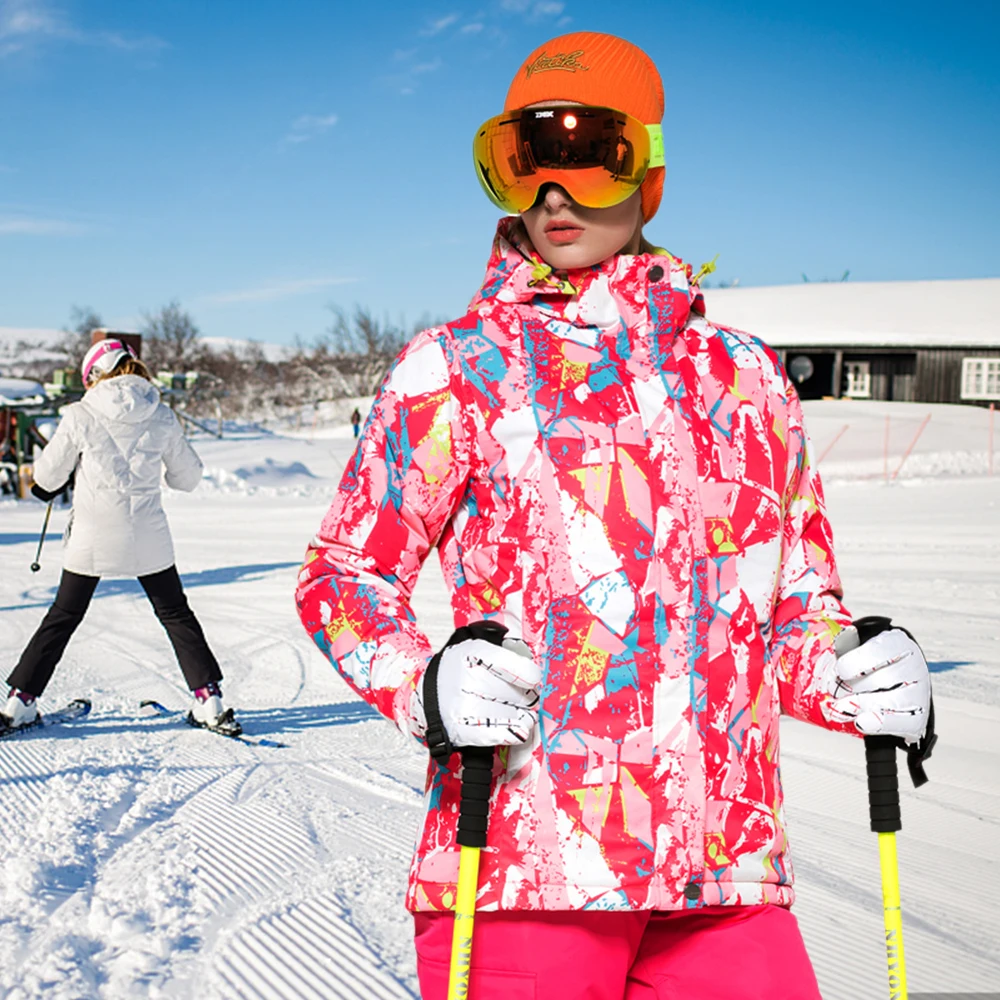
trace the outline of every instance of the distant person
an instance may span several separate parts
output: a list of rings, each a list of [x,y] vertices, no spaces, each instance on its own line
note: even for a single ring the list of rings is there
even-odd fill
[[[615,148],[616,160],[613,176],[617,180],[623,172],[629,150],[628,141],[620,134],[617,139]]]
[[[359,695],[431,752],[423,817],[405,900],[413,915],[422,1000],[446,997],[460,861],[457,833],[464,770],[457,747],[494,748],[489,805],[471,945],[471,997],[482,997],[820,999],[818,986],[796,919],[779,763],[781,714],[856,735],[883,735],[918,746],[930,722],[930,678],[913,637],[884,619],[855,625],[844,604],[823,495],[798,396],[777,353],[760,340],[710,321],[694,268],[643,237],[661,199],[664,171],[653,155],[664,109],[663,84],[649,56],[623,38],[576,31],[545,43],[522,64],[501,107],[476,133],[474,159],[487,194],[502,212],[483,282],[464,317],[419,333],[405,348],[375,398],[361,441],[308,551],[298,580],[297,607],[307,633]],[[545,149],[561,125],[552,108],[583,106],[620,112],[640,168],[616,181],[600,161],[512,176],[505,155],[514,139]],[[457,632],[437,651],[411,604],[421,565],[437,549]],[[844,948],[841,965],[859,962]]]
[[[10,440],[5,440],[0,447],[0,495],[18,495],[17,479],[18,471],[17,455]]]
[[[125,343],[106,338],[89,349],[82,363],[83,384],[88,388],[82,400],[67,407],[52,439],[35,464],[33,494],[46,502],[58,495],[75,472],[74,502],[65,544],[64,566],[56,598],[7,681],[12,687],[0,717],[0,724],[17,729],[39,720],[38,702],[73,633],[81,623],[101,576],[136,576],[171,642],[193,699],[189,721],[234,737],[242,731],[231,710],[223,707],[220,686],[222,672],[187,601],[174,562],[172,539],[161,501],[161,475],[165,469],[167,486],[191,492],[201,480],[202,463],[185,438],[176,416],[162,401],[147,369]]]
[[[362,418],[359,408],[355,408],[350,417],[353,432],[353,436],[356,440],[359,436]]]

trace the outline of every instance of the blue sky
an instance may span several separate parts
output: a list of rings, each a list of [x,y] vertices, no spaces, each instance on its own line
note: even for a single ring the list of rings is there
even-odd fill
[[[664,127],[668,171],[664,201],[646,235],[696,264],[719,254],[717,278],[758,286],[838,277],[849,268],[852,281],[1000,276],[1000,4],[986,0],[957,4],[854,2],[667,3],[660,0],[503,0],[479,3],[132,0],[0,0],[0,328],[54,328],[67,323],[71,305],[91,306],[120,328],[175,298],[191,311],[204,334],[283,342],[315,339],[330,322],[329,304],[365,306],[396,321],[459,316],[481,279],[498,213],[481,193],[471,167],[471,137],[481,121],[500,110],[510,78],[532,47],[565,30],[615,31],[644,47],[660,68],[668,95]]]

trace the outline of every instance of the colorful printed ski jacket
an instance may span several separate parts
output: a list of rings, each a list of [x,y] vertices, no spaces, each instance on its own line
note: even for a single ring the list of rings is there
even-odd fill
[[[497,753],[487,848],[482,852],[479,909],[670,909],[718,904],[792,903],[793,896],[779,769],[779,715],[783,712],[830,728],[821,711],[834,636],[851,621],[843,606],[819,480],[811,462],[799,401],[774,351],[745,333],[710,324],[688,267],[668,254],[621,255],[559,280],[539,258],[509,243],[511,221],[503,220],[481,290],[464,318],[419,334],[401,354],[380,390],[354,456],[300,573],[296,600],[307,631],[357,692],[404,731],[420,735],[409,706],[433,651],[408,605],[423,559],[438,548],[457,624],[497,619],[528,643],[544,674],[535,743]],[[411,869],[407,905],[416,911],[453,907],[459,852],[455,839],[461,759],[455,754],[446,765],[429,765],[424,821]]]

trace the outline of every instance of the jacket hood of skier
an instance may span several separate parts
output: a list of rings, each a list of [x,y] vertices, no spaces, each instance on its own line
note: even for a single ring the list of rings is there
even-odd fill
[[[57,491],[75,471],[74,501],[70,524],[64,532],[64,567],[73,572],[94,576],[116,575],[143,576],[164,570],[175,563],[172,540],[161,502],[161,480],[165,472],[167,485],[182,490],[193,490],[201,478],[202,463],[184,437],[176,416],[161,400],[157,387],[138,375],[124,375],[103,379],[87,391],[81,401],[67,406],[55,434],[34,466],[34,478],[46,490]]]
[[[779,716],[784,713],[834,729],[823,713],[834,638],[851,620],[842,604],[829,527],[796,394],[774,352],[750,335],[709,323],[689,266],[665,252],[617,256],[578,271],[555,272],[519,240],[515,219],[501,220],[484,282],[465,317],[418,335],[404,350],[379,391],[360,443],[300,571],[297,601],[305,629],[357,692],[405,732],[423,738],[415,702],[434,646],[413,616],[410,599],[422,561],[437,547],[457,626],[484,619],[498,621],[527,643],[543,674],[534,742],[497,753],[477,909],[675,909],[717,904],[791,903],[793,896],[779,773]],[[460,794],[460,761],[456,756],[428,768],[425,820],[411,868],[408,907],[444,911],[453,905],[460,852],[455,837]]]
[[[106,420],[133,424],[148,420],[160,405],[160,393],[156,386],[146,379],[136,375],[123,375],[104,379],[86,391],[82,403]]]

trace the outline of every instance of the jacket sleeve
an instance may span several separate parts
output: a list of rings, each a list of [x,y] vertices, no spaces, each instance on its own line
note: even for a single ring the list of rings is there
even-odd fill
[[[42,451],[41,455],[34,463],[33,476],[36,483],[44,490],[50,493],[57,493],[66,483],[76,466],[80,455],[80,449],[76,424],[76,415],[72,405],[64,413],[51,439]]]
[[[786,486],[783,501],[783,549],[767,653],[774,666],[783,713],[824,727],[854,732],[854,727],[828,722],[821,708],[832,698],[826,691],[828,676],[835,663],[834,638],[852,621],[841,600],[842,588],[834,558],[832,533],[826,514],[822,487],[804,426],[800,400],[792,385],[786,382],[788,402]]]
[[[461,501],[469,472],[469,443],[473,432],[466,411],[455,394],[443,332],[431,330],[419,335],[400,355],[378,392],[355,452],[317,534],[309,546],[298,580],[296,603],[306,631],[354,690],[403,732],[423,738],[410,710],[411,697],[433,653],[431,643],[418,626],[409,603],[420,568]]]
[[[201,480],[203,465],[199,457],[185,437],[179,421],[167,408],[171,422],[168,444],[163,453],[163,460],[165,467],[165,481],[170,488],[188,492],[193,491]]]

